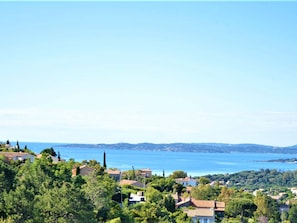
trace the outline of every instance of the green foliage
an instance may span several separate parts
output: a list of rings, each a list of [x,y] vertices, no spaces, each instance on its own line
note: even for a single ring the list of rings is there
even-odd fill
[[[181,170],[177,170],[173,172],[170,176],[170,177],[174,179],[179,178],[183,178],[187,177],[187,173]]]
[[[145,195],[147,200],[148,201],[152,203],[157,203],[163,199],[163,196],[161,192],[157,190],[150,186],[149,186],[146,191]]]
[[[108,223],[121,223],[122,222],[120,217],[113,219],[107,222]]]
[[[61,185],[61,187],[54,187],[50,189],[46,188],[45,187],[41,188],[41,194],[35,197],[35,201],[34,210],[36,214],[36,218],[37,222],[49,222],[47,223],[56,222],[84,222],[86,218],[90,222],[95,222],[95,218],[92,206],[90,203],[88,203],[83,193],[76,188],[71,184],[66,182]]]
[[[41,151],[41,154],[48,154],[52,156],[56,157],[57,155],[53,148],[51,147],[52,148],[48,148]]]
[[[218,195],[220,191],[215,188],[210,186],[211,185],[204,185],[202,184],[198,186],[192,188],[191,192],[191,196],[196,199],[201,200],[215,200]]]
[[[220,201],[225,202],[225,204],[226,204],[237,195],[238,191],[236,189],[232,188],[222,187],[217,199]]]
[[[227,205],[225,211],[226,216],[236,218],[240,217],[241,220],[248,218],[253,217],[253,214],[257,207],[251,199],[243,198],[234,198],[236,199],[232,199]]]
[[[289,210],[289,215],[288,220],[292,223],[297,223],[297,204],[295,204],[291,206]]]
[[[175,202],[174,198],[170,195],[166,196],[165,195],[163,199],[164,205],[164,206],[168,211],[173,213],[174,212],[176,211]]]
[[[200,177],[199,180],[199,184],[204,185],[209,184],[210,183],[210,179],[205,177]]]
[[[5,190],[9,190],[12,186],[14,182],[14,178],[16,174],[16,172],[12,165],[9,165],[5,160],[3,156],[1,159],[0,157],[0,193],[4,191]]]
[[[25,185],[18,185],[15,190],[11,190],[8,192],[3,192],[4,214],[5,217],[10,217],[15,220],[13,221],[16,223],[26,222],[28,220],[32,218],[33,214],[34,207],[33,202],[35,194],[34,190],[26,187]]]
[[[28,223],[51,222],[73,222],[146,223],[154,222],[165,223],[190,223],[191,219],[180,209],[176,209],[174,200],[171,194],[176,193],[182,194],[185,188],[180,184],[175,183],[174,178],[186,177],[186,173],[182,171],[175,171],[169,178],[155,176],[145,181],[148,183],[146,188],[135,188],[131,186],[125,186],[119,187],[118,183],[104,173],[104,168],[95,160],[85,161],[83,162],[97,170],[88,176],[78,175],[74,177],[70,176],[72,169],[82,164],[73,161],[54,163],[45,156],[40,159],[36,159],[33,163],[29,161],[23,162],[8,162],[4,157],[0,157],[0,223]],[[192,188],[191,196],[196,199],[225,201],[226,205],[226,214],[222,222],[234,223],[241,222],[249,223],[264,222],[275,223],[280,221],[280,215],[278,209],[278,204],[263,192],[254,196],[250,193],[244,192],[243,188],[220,187],[217,185],[213,187],[208,184],[212,180],[230,180],[231,185],[235,185],[236,180],[241,184],[252,182],[257,183],[255,177],[259,177],[260,184],[264,184],[265,180],[269,186],[272,182],[263,175],[267,174],[275,180],[281,187],[269,189],[269,193],[287,192],[290,199],[294,196],[288,189],[284,189],[285,185],[291,184],[291,180],[297,179],[297,172],[281,172],[270,170],[262,170],[258,171],[246,171],[232,175],[220,175],[201,177],[199,185]],[[145,192],[146,202],[128,205],[128,198],[131,193],[136,193],[140,190]],[[289,213],[281,219],[285,221],[289,219],[291,223],[297,222],[297,204],[292,204]],[[138,170],[127,171],[127,177],[133,177],[142,180]]]
[[[106,175],[100,176],[96,175],[95,171],[88,176],[85,178],[86,182],[87,183],[82,186],[82,190],[85,194],[87,198],[91,203],[94,207],[95,212],[97,213],[96,215],[98,220],[102,221],[106,221],[108,218],[108,212],[109,212],[112,205],[112,197],[116,190],[117,185],[116,185],[115,181]]]
[[[246,189],[252,191],[261,188],[265,189],[285,187],[293,187],[297,185],[297,171],[279,171],[272,169],[273,170],[267,169],[262,169],[259,171],[242,171],[237,173],[231,174],[222,174],[206,175],[205,177],[209,178],[212,181],[220,181],[229,182],[229,186],[239,188]]]
[[[274,200],[270,197],[260,192],[259,191],[254,199],[254,202],[257,207],[256,211],[254,214],[256,218],[263,216],[268,218],[269,219],[274,219],[278,221],[280,218],[280,216],[278,210],[278,205],[275,200]]]
[[[161,192],[173,192],[175,184],[176,184],[174,180],[175,179],[169,178],[158,178],[154,180],[150,183],[151,186]]]

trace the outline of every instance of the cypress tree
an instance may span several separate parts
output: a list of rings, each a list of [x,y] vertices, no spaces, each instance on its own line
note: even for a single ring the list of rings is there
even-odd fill
[[[103,166],[106,170],[107,167],[106,162],[106,154],[104,150],[103,159]]]

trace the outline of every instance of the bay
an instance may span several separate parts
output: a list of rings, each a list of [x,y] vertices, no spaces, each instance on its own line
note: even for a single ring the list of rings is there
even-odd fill
[[[166,176],[167,176],[176,170],[182,170],[188,173],[189,176],[201,176],[209,174],[228,173],[233,173],[248,170],[273,169],[284,171],[292,170],[297,170],[297,164],[293,163],[267,162],[260,162],[260,161],[280,159],[293,158],[297,157],[297,154],[256,153],[207,153],[185,152],[150,151],[121,150],[108,149],[110,150],[105,150],[107,159],[107,166],[110,168],[117,168],[123,171],[135,168],[133,169],[149,168],[152,170],[153,174],[162,175],[164,170]],[[104,150],[97,148],[81,147],[64,147],[67,143],[49,143],[27,142],[19,142],[20,146],[24,148],[25,144],[30,149],[37,154],[41,152],[45,148],[53,147],[56,152],[60,152],[62,158],[66,160],[73,159],[80,162],[83,160],[96,160],[101,163],[103,162],[103,156]]]

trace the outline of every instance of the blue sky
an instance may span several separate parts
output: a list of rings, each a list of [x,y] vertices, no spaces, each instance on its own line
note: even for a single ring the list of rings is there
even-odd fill
[[[297,45],[296,40],[297,2],[95,2],[0,2],[0,51],[1,99],[2,105],[0,109],[1,140],[92,143],[141,142],[167,143],[174,142],[203,142],[254,143],[284,146],[297,144],[297,72]]]

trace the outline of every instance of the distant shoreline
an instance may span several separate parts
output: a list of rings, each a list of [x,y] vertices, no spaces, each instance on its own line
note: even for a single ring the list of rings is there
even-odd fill
[[[116,150],[123,149],[142,151],[157,151],[180,152],[188,152],[211,153],[234,153],[232,152],[241,153],[266,153],[289,154],[297,154],[297,145],[286,147],[280,147],[270,146],[255,144],[236,144],[214,143],[174,143],[164,144],[144,143],[134,144],[126,143],[104,144],[77,144],[64,144],[54,146],[56,147],[68,147],[77,148],[75,147],[84,148],[95,148],[105,150],[113,149]]]

